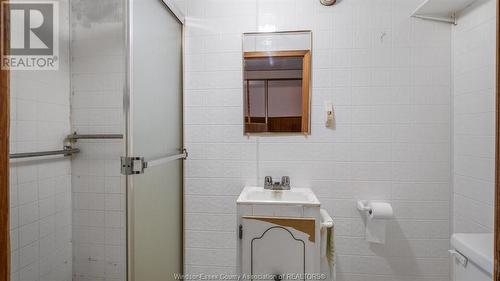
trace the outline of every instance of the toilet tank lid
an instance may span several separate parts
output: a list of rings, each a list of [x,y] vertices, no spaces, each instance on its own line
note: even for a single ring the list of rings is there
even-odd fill
[[[490,274],[492,274],[493,270],[493,233],[457,233],[452,235],[451,240],[451,245],[458,251],[465,256],[472,262]]]

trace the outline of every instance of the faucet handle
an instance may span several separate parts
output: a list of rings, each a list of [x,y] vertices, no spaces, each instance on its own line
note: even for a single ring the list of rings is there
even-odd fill
[[[269,188],[272,187],[273,183],[272,178],[271,176],[265,176],[264,185],[265,188]]]
[[[281,180],[281,185],[285,187],[290,187],[290,180],[289,176],[283,176]]]

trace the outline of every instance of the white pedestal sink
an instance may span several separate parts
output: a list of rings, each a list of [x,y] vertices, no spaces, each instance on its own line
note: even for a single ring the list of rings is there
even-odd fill
[[[314,278],[309,275],[320,273],[320,202],[310,188],[293,188],[281,191],[266,190],[262,187],[245,187],[237,200],[238,224],[238,268],[241,274],[255,276],[254,280],[260,279],[303,280]]]

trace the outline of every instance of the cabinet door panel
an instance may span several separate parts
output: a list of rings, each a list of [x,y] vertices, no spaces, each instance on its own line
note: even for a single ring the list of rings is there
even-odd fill
[[[271,276],[285,274],[281,280],[303,280],[304,273],[312,273],[309,269],[313,265],[308,265],[309,255],[314,255],[315,251],[315,242],[311,241],[310,234],[284,224],[280,224],[263,221],[267,218],[251,217],[242,217],[242,223],[243,231],[241,252],[242,256],[242,274],[267,275]],[[305,220],[301,218],[296,220],[312,223],[314,228],[314,220]],[[296,278],[298,273],[301,278]],[[289,222],[294,218],[288,218]]]

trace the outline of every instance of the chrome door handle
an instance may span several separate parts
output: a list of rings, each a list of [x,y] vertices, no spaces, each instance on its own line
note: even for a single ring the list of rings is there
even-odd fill
[[[181,159],[185,159],[188,157],[188,153],[186,149],[183,149],[182,153],[178,154],[171,155],[159,158],[153,160],[147,161],[144,164],[144,168],[147,168],[156,166],[160,165],[176,160]]]
[[[182,153],[167,156],[148,161],[144,161],[144,157],[121,157],[121,173],[125,175],[144,174],[144,169],[168,163],[169,162],[180,159],[185,159],[188,157],[188,153],[186,149],[183,149]]]

